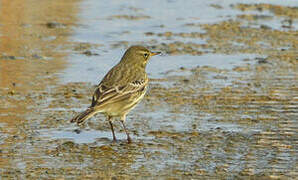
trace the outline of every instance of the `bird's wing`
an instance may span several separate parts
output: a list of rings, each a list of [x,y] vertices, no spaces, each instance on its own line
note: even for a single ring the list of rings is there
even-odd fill
[[[97,106],[101,106],[103,105],[112,103],[120,100],[125,99],[129,97],[133,94],[144,90],[146,87],[148,83],[148,81],[147,79],[143,79],[141,80],[137,80],[122,86],[118,85],[118,86],[109,87],[111,88],[105,86],[104,84],[99,84],[99,85],[96,89],[93,96],[92,101],[91,107]]]

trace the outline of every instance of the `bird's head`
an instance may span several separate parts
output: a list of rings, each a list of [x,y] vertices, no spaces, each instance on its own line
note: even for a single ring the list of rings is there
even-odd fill
[[[121,60],[121,62],[130,63],[137,65],[139,65],[145,68],[148,61],[151,57],[157,55],[161,53],[159,52],[152,52],[146,48],[142,46],[131,46],[131,47],[127,49]]]

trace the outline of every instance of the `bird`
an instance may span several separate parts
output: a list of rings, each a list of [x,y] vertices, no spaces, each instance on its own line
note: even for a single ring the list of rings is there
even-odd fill
[[[150,58],[161,53],[162,52],[152,52],[145,47],[140,45],[136,45],[128,48],[122,57],[119,63],[109,70],[100,83],[96,87],[92,99],[91,105],[84,111],[80,113],[70,120],[70,122],[80,125],[93,116],[98,113],[102,113],[106,118],[109,122],[113,137],[113,141],[116,142],[117,141],[114,130],[113,122],[117,117],[120,121],[127,136],[127,142],[130,143],[132,142],[128,131],[125,125],[126,116],[143,98],[146,93],[148,85],[149,80],[146,71],[146,66]]]

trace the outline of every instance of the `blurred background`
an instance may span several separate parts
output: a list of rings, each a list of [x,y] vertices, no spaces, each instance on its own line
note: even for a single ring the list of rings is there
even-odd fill
[[[173,179],[200,179],[212,178],[241,179],[246,177],[269,179],[293,179],[298,176],[297,165],[298,134],[297,115],[298,85],[297,78],[297,27],[297,2],[290,0],[229,0],[225,1],[217,0],[204,1],[198,0],[154,0],[150,1],[90,0],[0,0],[0,178],[33,178],[136,179],[152,178]],[[112,66],[118,62],[127,48],[135,44],[143,45],[153,50],[163,51],[163,55],[152,58],[147,67],[147,71],[151,79],[149,91],[144,100],[128,117],[127,124],[133,135],[134,144],[126,145],[125,136],[119,123],[116,128],[121,141],[112,144],[110,130],[102,115],[95,116],[83,127],[78,127],[68,122],[75,114],[89,106],[94,88]]]

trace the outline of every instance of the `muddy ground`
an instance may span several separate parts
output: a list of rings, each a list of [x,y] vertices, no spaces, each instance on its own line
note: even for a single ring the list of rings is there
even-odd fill
[[[295,179],[298,175],[297,153],[298,149],[298,121],[297,114],[298,96],[297,63],[298,57],[297,8],[290,5],[241,3],[230,1],[227,5],[216,2],[202,5],[219,14],[221,19],[214,22],[196,16],[187,18],[182,15],[175,20],[181,23],[178,29],[171,30],[171,22],[167,24],[160,23],[153,14],[147,13],[136,3],[119,5],[111,14],[96,15],[93,21],[85,17],[83,11],[96,1],[44,1],[30,0],[27,5],[18,0],[14,1],[1,0],[0,7],[0,179],[101,179],[251,179]],[[113,143],[109,126],[102,115],[97,115],[80,128],[69,123],[69,119],[89,105],[95,85],[120,57],[127,47],[134,44],[143,44],[153,50],[163,51],[163,56],[153,58],[148,70],[151,79],[149,91],[140,105],[128,115],[127,126],[132,135],[133,143],[128,145],[120,123],[116,123],[117,143]],[[123,30],[127,26],[105,34],[100,31],[101,25],[91,23],[100,22],[114,24],[123,21],[133,26],[137,24],[148,26],[145,30]],[[221,10],[225,16],[221,16]],[[110,62],[110,58],[116,61]]]

